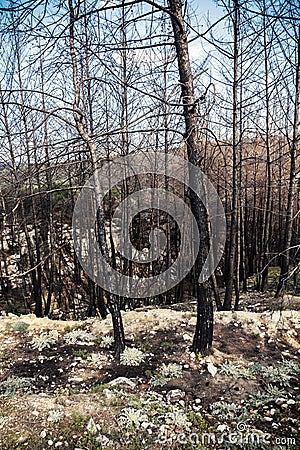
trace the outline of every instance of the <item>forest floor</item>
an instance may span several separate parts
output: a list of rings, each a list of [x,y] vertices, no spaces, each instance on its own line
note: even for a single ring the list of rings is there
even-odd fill
[[[237,312],[219,312],[215,314],[214,353],[207,357],[191,353],[190,348],[196,321],[196,303],[187,303],[165,308],[147,308],[123,313],[127,347],[136,348],[119,365],[113,360],[111,349],[112,324],[109,316],[105,321],[96,318],[83,321],[53,321],[47,318],[39,319],[32,315],[17,316],[12,314],[0,316],[0,446],[1,450],[24,449],[37,450],[58,448],[75,450],[120,449],[234,449],[289,449],[300,449],[299,420],[300,297],[285,297],[280,310],[276,310],[271,299],[264,295],[243,296],[241,305],[244,310]]]

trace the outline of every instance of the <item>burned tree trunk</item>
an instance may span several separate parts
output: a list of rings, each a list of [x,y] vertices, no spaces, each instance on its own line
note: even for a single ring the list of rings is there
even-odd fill
[[[183,111],[185,123],[185,139],[189,162],[197,166],[201,165],[201,154],[200,143],[198,137],[198,132],[197,111],[198,103],[195,98],[194,90],[193,77],[189,56],[187,35],[182,14],[181,0],[169,0],[170,11],[176,49],[183,104]],[[190,199],[191,209],[196,219],[199,230],[201,242],[201,247],[196,259],[193,275],[197,300],[197,320],[192,349],[195,353],[208,354],[211,348],[213,336],[213,306],[208,282],[200,284],[198,280],[203,265],[208,253],[208,220],[206,211],[204,206],[195,192],[190,190],[189,195]]]
[[[291,252],[291,246],[293,230],[294,216],[294,207],[296,194],[297,176],[297,168],[296,164],[298,155],[299,137],[299,108],[300,86],[300,27],[298,28],[297,45],[297,60],[296,75],[295,98],[293,133],[290,152],[290,169],[289,184],[288,199],[286,213],[286,219],[284,239],[284,248],[281,257],[280,272],[280,276],[277,288],[276,297],[280,297],[283,293],[285,288],[286,282],[289,276],[289,271]]]
[[[72,0],[68,0],[69,7],[70,21],[69,25],[70,37],[69,43],[73,72],[74,95],[73,110],[73,115],[77,131],[87,146],[90,154],[93,170],[97,169],[98,162],[96,146],[94,141],[84,127],[83,118],[83,114],[80,110],[81,93],[79,80],[78,76],[77,61],[75,49],[75,33],[74,29],[75,23],[75,15]],[[119,306],[118,297],[114,294],[107,295],[107,307],[112,316],[114,331],[114,342],[115,344],[114,353],[117,358],[125,347],[125,342],[123,324]],[[110,263],[109,253],[105,229],[105,222],[104,213],[100,207],[97,213],[98,240],[104,258],[106,262]]]
[[[238,175],[238,151],[239,139],[238,114],[239,110],[238,99],[239,76],[238,78],[239,48],[239,5],[237,0],[234,0],[234,16],[233,20],[234,34],[234,52],[233,56],[234,62],[233,98],[233,117],[232,168],[232,200],[230,230],[227,265],[226,278],[226,287],[223,308],[225,310],[231,310],[232,306],[232,300],[233,296],[234,284],[238,279],[237,274],[238,269],[237,262],[239,260],[238,225],[238,203],[239,198]],[[238,298],[239,285],[236,285],[237,297]],[[238,304],[238,300],[236,300],[236,305]]]

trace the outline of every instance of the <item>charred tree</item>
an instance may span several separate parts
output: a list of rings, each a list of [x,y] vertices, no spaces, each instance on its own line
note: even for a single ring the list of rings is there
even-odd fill
[[[201,151],[198,136],[197,105],[194,90],[194,84],[189,55],[188,42],[182,11],[182,5],[180,0],[169,0],[170,11],[176,50],[183,105],[183,110],[185,125],[185,140],[189,162],[197,166],[201,165]],[[213,338],[213,307],[209,283],[207,282],[200,284],[198,280],[200,273],[208,252],[208,219],[206,211],[198,196],[194,191],[190,190],[189,195],[190,199],[191,209],[196,219],[199,230],[202,245],[195,262],[195,269],[193,273],[193,281],[197,298],[197,322],[192,346],[192,350],[196,353],[206,354],[210,352]]]

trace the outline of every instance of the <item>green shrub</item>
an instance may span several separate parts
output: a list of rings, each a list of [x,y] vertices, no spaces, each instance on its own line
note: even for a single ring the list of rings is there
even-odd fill
[[[92,354],[85,349],[81,349],[77,350],[73,350],[73,356],[75,357],[77,357],[87,360],[91,355]]]
[[[0,395],[3,396],[12,396],[17,394],[20,389],[30,386],[32,382],[29,378],[17,377],[13,376],[8,378],[7,379],[7,380],[0,382]]]
[[[20,321],[12,324],[11,327],[15,332],[24,333],[28,329],[30,325],[29,324],[22,321]]]

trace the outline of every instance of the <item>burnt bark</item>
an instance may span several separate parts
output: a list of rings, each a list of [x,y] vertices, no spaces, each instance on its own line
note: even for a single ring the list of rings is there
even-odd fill
[[[238,279],[237,274],[238,269],[237,264],[239,258],[237,254],[238,250],[238,194],[239,196],[238,187],[238,146],[239,142],[238,131],[238,113],[239,109],[238,102],[238,77],[239,47],[239,5],[237,0],[234,0],[234,6],[233,28],[234,30],[234,69],[233,92],[233,126],[232,159],[232,196],[231,217],[228,255],[227,266],[226,286],[225,297],[223,307],[224,310],[230,310],[232,306],[232,302],[235,280]],[[239,289],[237,285],[235,289]]]
[[[297,61],[296,74],[295,99],[293,131],[293,136],[290,151],[290,167],[289,184],[288,199],[286,211],[286,218],[284,238],[284,246],[280,262],[280,276],[277,288],[276,297],[280,297],[284,292],[289,275],[289,270],[291,254],[291,248],[294,218],[294,208],[297,186],[297,170],[296,163],[298,155],[299,135],[299,107],[300,85],[300,27],[298,28],[297,47]]]
[[[97,152],[95,143],[93,139],[85,128],[83,121],[83,114],[80,109],[81,93],[80,83],[79,81],[75,48],[75,25],[76,19],[72,0],[68,0],[69,10],[69,30],[70,34],[69,41],[70,50],[73,72],[74,96],[73,109],[73,115],[77,131],[87,146],[89,151],[93,170],[97,170],[98,162]],[[114,355],[118,358],[125,348],[125,341],[123,324],[119,306],[118,297],[114,294],[107,295],[107,307],[112,316],[114,332]],[[97,232],[99,245],[104,259],[109,263],[110,263],[109,253],[105,229],[105,221],[104,212],[100,206],[97,212]]]
[[[200,143],[198,137],[197,108],[197,104],[194,91],[193,76],[189,57],[188,40],[182,13],[182,6],[180,0],[169,0],[170,11],[176,50],[182,97],[184,118],[185,122],[185,139],[188,157],[189,162],[197,166],[201,165]],[[194,191],[190,190],[189,194],[192,213],[194,214],[199,230],[201,242],[201,248],[196,259],[193,280],[197,297],[197,322],[192,346],[192,350],[196,353],[206,354],[210,352],[212,344],[213,334],[213,306],[208,282],[199,284],[198,280],[200,273],[208,252],[208,220],[206,211],[198,196]]]

